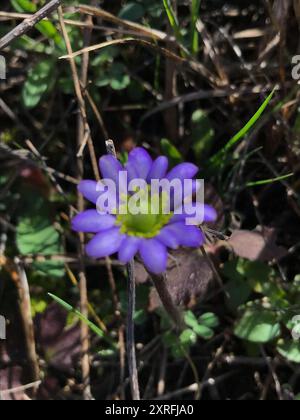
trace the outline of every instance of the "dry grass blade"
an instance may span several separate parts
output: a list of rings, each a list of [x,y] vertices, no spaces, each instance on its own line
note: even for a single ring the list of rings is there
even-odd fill
[[[73,59],[81,55],[115,45],[128,44],[137,44],[151,49],[180,64],[184,65],[189,68],[196,72],[200,73],[203,77],[207,78],[212,84],[217,85],[219,84],[218,78],[217,78],[202,65],[202,64],[190,59],[186,59],[182,58],[171,51],[165,48],[159,46],[151,42],[145,40],[129,37],[131,38],[117,39],[90,46],[77,51],[71,54],[66,55],[59,58],[62,59]]]
[[[77,51],[70,55],[61,56],[60,59],[67,59],[74,58],[78,56],[82,55],[87,52],[91,52],[115,45],[123,44],[127,44],[134,43],[143,45],[151,48],[163,54],[169,58],[173,58],[175,60],[182,63],[186,62],[186,61],[174,53],[151,42],[135,38],[129,37],[131,38],[117,39],[90,46]]]
[[[90,6],[84,5],[80,5],[78,10],[82,13],[90,14],[90,15],[99,17],[105,20],[121,26],[129,28],[137,33],[137,35],[145,36],[155,40],[166,40],[176,42],[174,38],[169,36],[163,32],[158,30],[153,29],[127,20],[121,19],[114,15],[102,9]]]

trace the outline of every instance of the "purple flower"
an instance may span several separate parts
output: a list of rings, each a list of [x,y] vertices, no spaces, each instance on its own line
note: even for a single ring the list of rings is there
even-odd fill
[[[203,245],[205,239],[201,229],[197,225],[203,222],[214,222],[217,217],[216,211],[210,206],[192,202],[192,193],[188,198],[186,192],[182,193],[177,190],[167,191],[162,187],[156,197],[159,203],[159,210],[155,213],[151,212],[150,196],[153,180],[168,181],[179,180],[181,186],[188,180],[192,180],[198,172],[198,168],[190,163],[179,164],[168,172],[168,159],[162,155],[153,161],[147,151],[142,148],[135,148],[129,155],[128,161],[124,167],[115,157],[109,155],[103,156],[100,160],[100,169],[104,180],[100,189],[96,181],[85,180],[80,183],[78,188],[86,199],[97,205],[97,209],[84,211],[76,216],[72,221],[72,230],[96,234],[86,247],[86,251],[89,256],[95,258],[101,258],[117,253],[120,261],[127,264],[138,252],[149,272],[160,274],[166,270],[168,257],[168,248],[175,249],[181,246],[188,247],[199,247]],[[127,193],[129,183],[136,179],[143,180],[145,186],[140,202],[141,208],[147,207],[148,210],[137,214],[128,212],[128,203],[133,194],[124,197],[125,189]],[[105,189],[108,185],[108,180],[112,181],[116,187],[114,204],[100,210],[97,202],[104,197]],[[194,210],[196,224],[191,225],[186,222]],[[127,186],[120,182],[120,175],[125,173],[127,177]],[[167,202],[172,210],[166,213],[163,209]],[[185,204],[181,212],[177,212],[179,202]],[[200,187],[194,180],[193,185],[193,193]],[[201,213],[201,220],[197,221],[197,215]],[[202,212],[198,213],[197,212],[201,206]],[[106,197],[110,197],[107,192]]]

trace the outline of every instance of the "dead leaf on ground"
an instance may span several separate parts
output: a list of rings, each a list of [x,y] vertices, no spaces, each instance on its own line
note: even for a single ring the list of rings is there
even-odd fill
[[[61,371],[72,373],[75,367],[75,361],[80,354],[80,329],[78,323],[70,327],[66,327],[67,314],[65,310],[55,303],[50,305],[46,311],[36,320],[37,326],[37,340],[49,365]]]
[[[204,298],[213,280],[214,275],[205,257],[202,256],[199,251],[196,250],[192,251],[184,249],[172,252],[172,257],[169,259],[167,275],[167,285],[175,303],[179,305],[193,306],[198,300]],[[136,277],[138,283],[144,283],[149,277],[141,263],[136,263]],[[154,288],[150,294],[150,299],[149,310],[152,311],[161,305],[158,296]]]
[[[253,261],[260,261],[267,262],[276,259],[278,260],[284,257],[287,253],[286,249],[276,244],[277,234],[274,229],[264,228],[262,232],[243,230],[235,230],[228,242],[237,256]]]

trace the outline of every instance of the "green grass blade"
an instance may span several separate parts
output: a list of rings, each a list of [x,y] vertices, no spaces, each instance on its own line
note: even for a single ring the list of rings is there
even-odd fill
[[[287,179],[295,175],[293,174],[295,173],[291,173],[279,177],[265,180],[250,182],[245,185],[248,187],[252,187],[266,185],[276,182],[282,181]]]
[[[173,30],[176,38],[178,42],[182,42],[182,38],[179,25],[174,11],[170,3],[170,0],[163,0],[164,7],[168,17],[168,19]]]
[[[190,28],[191,34],[191,50],[193,55],[197,54],[199,50],[199,36],[196,25],[197,25],[197,21],[199,16],[199,12],[201,1],[202,0],[192,0],[191,7],[191,30]]]
[[[250,130],[256,123],[262,115],[269,103],[273,97],[275,90],[275,88],[271,93],[266,99],[255,114],[242,129],[232,138],[229,141],[225,146],[224,148],[220,150],[217,154],[212,157],[210,162],[214,167],[217,163],[221,162],[220,161],[228,151],[232,149],[240,140],[246,136],[246,135]]]
[[[99,337],[104,339],[109,342],[110,346],[111,345],[113,344],[111,340],[107,337],[106,336],[103,330],[102,330],[92,322],[88,320],[85,316],[81,314],[81,312],[77,310],[66,302],[60,298],[53,294],[49,293],[48,292],[48,296],[49,296],[57,303],[69,312],[73,313],[83,322]]]

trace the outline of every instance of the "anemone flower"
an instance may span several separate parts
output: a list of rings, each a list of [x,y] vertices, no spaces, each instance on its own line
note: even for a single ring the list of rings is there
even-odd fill
[[[72,228],[76,231],[96,234],[86,247],[86,254],[93,258],[103,258],[118,253],[118,259],[123,263],[127,263],[139,254],[147,270],[155,274],[161,274],[166,270],[168,258],[168,248],[175,249],[182,246],[196,248],[202,246],[205,240],[202,230],[196,225],[187,225],[187,219],[191,213],[186,211],[186,206],[180,214],[174,211],[174,192],[171,193],[172,197],[166,197],[167,192],[163,191],[159,195],[163,202],[171,202],[171,211],[167,214],[160,205],[160,210],[154,214],[150,211],[134,214],[124,211],[124,207],[127,208],[128,196],[123,200],[122,206],[114,200],[114,205],[103,210],[97,204],[104,193],[95,180],[83,180],[78,187],[81,194],[88,200],[97,206],[97,209],[87,210],[77,215],[72,221]],[[143,180],[148,187],[141,204],[149,204],[149,196],[153,180],[166,180],[170,182],[176,179],[183,183],[187,180],[193,180],[199,170],[193,163],[182,163],[176,166],[168,172],[168,159],[162,155],[153,161],[148,152],[142,148],[135,148],[129,155],[127,163],[123,166],[113,155],[106,155],[101,158],[99,164],[103,179],[113,181],[119,191],[125,188],[120,185],[120,173],[125,173],[129,182],[135,179]],[[210,206],[202,205],[203,210],[200,222],[214,222],[217,217],[216,211]],[[182,196],[181,201],[186,200],[188,197]],[[198,187],[195,182],[193,192]],[[122,198],[122,192],[116,195]],[[191,202],[190,205],[198,205]]]

